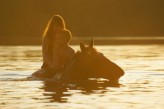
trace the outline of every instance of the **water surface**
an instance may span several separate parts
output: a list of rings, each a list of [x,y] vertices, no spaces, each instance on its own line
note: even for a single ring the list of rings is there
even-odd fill
[[[40,108],[49,109],[99,109],[133,109],[164,109],[164,99],[162,98],[164,91],[164,55],[164,45],[119,45],[117,46],[95,46],[99,52],[103,52],[104,55],[119,65],[125,70],[126,74],[120,79],[121,87],[110,87],[106,85],[95,86],[87,84],[84,88],[60,89],[60,90],[46,86],[43,81],[37,80],[23,80],[23,78],[30,76],[30,74],[39,69],[42,63],[41,46],[0,46],[0,97],[0,109],[37,109],[35,108],[42,109]],[[77,46],[71,46],[78,51],[79,47]],[[13,81],[16,79],[18,81]]]

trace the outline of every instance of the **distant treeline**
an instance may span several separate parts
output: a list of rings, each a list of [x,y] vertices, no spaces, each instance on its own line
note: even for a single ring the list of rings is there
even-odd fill
[[[163,12],[164,2],[163,0],[0,0],[0,37],[12,37],[10,38],[19,37],[41,37],[49,19],[50,19],[52,15],[57,14],[61,15],[65,20],[67,28],[71,31],[74,36],[141,36],[139,35],[146,36],[164,36],[164,16]]]

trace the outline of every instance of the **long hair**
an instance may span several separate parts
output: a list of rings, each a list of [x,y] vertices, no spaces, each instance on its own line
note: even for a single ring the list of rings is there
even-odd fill
[[[49,21],[43,34],[43,37],[50,37],[48,38],[52,37],[54,30],[52,29],[56,26],[62,27],[61,28],[63,31],[65,28],[65,23],[63,18],[59,15],[54,15]]]

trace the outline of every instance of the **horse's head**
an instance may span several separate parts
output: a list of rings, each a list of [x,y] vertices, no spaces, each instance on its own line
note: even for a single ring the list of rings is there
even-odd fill
[[[74,59],[74,64],[73,64],[71,73],[67,76],[72,77],[75,79],[79,79],[96,78],[105,78],[111,80],[118,80],[124,73],[124,72],[119,66],[112,62],[108,59],[101,53],[96,51],[96,49],[92,46],[94,46],[94,42],[93,37],[89,45],[87,46],[86,46],[82,43],[80,43],[80,47],[81,51],[77,52],[77,53]]]

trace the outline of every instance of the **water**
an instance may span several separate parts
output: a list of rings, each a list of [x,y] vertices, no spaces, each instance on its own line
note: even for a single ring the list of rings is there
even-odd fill
[[[105,56],[119,65],[125,70],[126,74],[120,79],[121,87],[111,87],[107,86],[95,87],[87,85],[87,88],[80,88],[64,89],[56,91],[57,89],[53,88],[49,88],[45,85],[43,81],[35,80],[23,80],[23,78],[29,77],[31,73],[35,71],[40,67],[42,63],[41,50],[41,46],[0,46],[0,105],[0,109],[42,109],[40,108],[49,109],[99,109],[160,109],[164,109],[164,100],[162,97],[164,93],[164,52],[164,45],[120,45],[116,46],[96,46],[97,50],[104,53]],[[77,46],[72,47],[77,50],[80,48]]]

